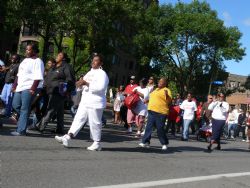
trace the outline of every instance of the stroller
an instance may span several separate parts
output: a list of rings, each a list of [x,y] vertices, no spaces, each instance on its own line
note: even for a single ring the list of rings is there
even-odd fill
[[[198,141],[202,139],[205,139],[206,142],[210,142],[211,141],[212,131],[212,125],[210,122],[209,124],[205,123],[203,125],[198,131],[196,137],[197,135],[197,139]]]

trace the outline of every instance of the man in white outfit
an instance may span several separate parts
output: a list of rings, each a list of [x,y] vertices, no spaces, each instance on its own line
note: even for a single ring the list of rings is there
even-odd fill
[[[106,106],[106,94],[107,88],[109,81],[108,77],[105,71],[103,71],[101,67],[103,63],[102,56],[95,54],[92,61],[92,68],[81,80],[76,83],[77,87],[83,86],[82,98],[75,116],[70,129],[67,134],[61,137],[55,135],[55,139],[66,147],[68,147],[68,143],[70,139],[76,136],[86,122],[88,122],[90,129],[90,138],[94,141],[92,145],[86,149],[93,151],[95,150],[100,151],[101,147],[100,143],[101,139],[102,120],[103,111]]]

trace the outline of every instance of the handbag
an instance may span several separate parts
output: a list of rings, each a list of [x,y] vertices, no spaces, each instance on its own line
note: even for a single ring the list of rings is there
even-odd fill
[[[132,94],[126,97],[124,101],[124,104],[128,107],[126,108],[131,109],[135,108],[137,104],[140,99],[139,95],[135,93],[132,93]]]

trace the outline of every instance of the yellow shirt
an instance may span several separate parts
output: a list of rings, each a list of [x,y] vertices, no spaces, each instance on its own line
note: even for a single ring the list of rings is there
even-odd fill
[[[148,110],[150,110],[161,114],[165,114],[168,115],[169,113],[169,105],[171,101],[172,96],[171,93],[170,89],[169,89],[165,87],[160,89],[158,88],[156,88],[150,95],[148,106]],[[170,97],[166,98],[165,90],[166,91],[167,91],[169,96]]]

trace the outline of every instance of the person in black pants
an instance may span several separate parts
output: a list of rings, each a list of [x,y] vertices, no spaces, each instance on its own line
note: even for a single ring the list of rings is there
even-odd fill
[[[41,121],[42,118],[46,115],[48,103],[49,98],[46,92],[46,84],[44,84],[40,91],[36,96],[32,102],[31,107],[31,111],[33,111],[33,115],[32,119],[33,119],[32,125],[27,129],[31,130],[36,130],[36,124]],[[47,74],[50,69],[55,67],[56,63],[56,60],[53,58],[49,58],[46,65],[44,75],[44,80],[46,80],[46,78]],[[56,113],[51,120],[56,119]]]
[[[75,79],[74,74],[69,64],[68,63],[68,59],[66,54],[62,52],[60,52],[57,56],[56,61],[56,65],[47,72],[46,79],[45,78],[46,91],[48,95],[49,100],[48,101],[48,105],[46,114],[38,124],[37,127],[39,131],[43,132],[50,121],[54,115],[55,114],[56,114],[57,120],[57,126],[55,132],[56,133],[60,134],[64,134],[64,104],[67,93],[69,93],[73,90],[75,89]]]
[[[246,117],[246,113],[242,111],[244,110],[240,109],[239,108],[240,115],[239,113],[238,120],[238,124],[235,129],[234,133],[234,137],[235,139],[238,135],[239,137],[239,133],[242,132],[242,141],[245,141],[246,140],[245,127],[246,126],[245,123]]]

